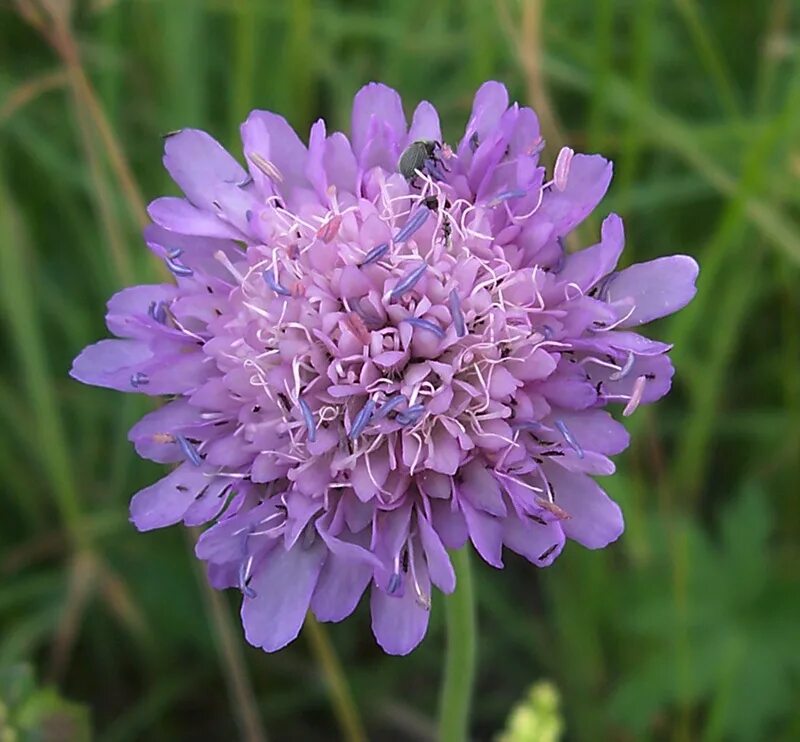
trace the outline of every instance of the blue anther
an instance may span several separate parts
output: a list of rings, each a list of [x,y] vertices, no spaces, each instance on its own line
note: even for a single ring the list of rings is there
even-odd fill
[[[401,583],[401,575],[398,573],[392,573],[389,580],[387,588],[387,594],[392,595],[398,591],[400,587]]]
[[[430,208],[419,208],[409,219],[401,230],[393,237],[393,241],[397,243],[406,241],[417,231],[421,228],[431,214]]]
[[[397,298],[406,292],[412,289],[421,278],[426,271],[428,267],[426,263],[422,262],[402,277],[389,294],[391,298]]]
[[[412,424],[418,421],[424,411],[424,407],[421,403],[410,407],[396,416],[395,420],[402,425],[407,425]]]
[[[349,438],[354,441],[362,432],[370,421],[375,408],[375,403],[370,397],[359,412],[353,422],[349,434]]]
[[[487,203],[488,208],[492,208],[497,206],[504,202],[513,198],[520,198],[526,196],[526,190],[516,189],[502,192],[498,194]]]
[[[148,308],[148,314],[152,319],[161,324],[165,324],[167,320],[167,311],[165,302],[159,300],[151,302]]]
[[[584,452],[582,448],[570,431],[562,419],[557,419],[553,421],[556,428],[557,428],[567,443],[575,452],[580,459],[584,458]]]
[[[369,251],[359,265],[361,267],[376,262],[388,252],[389,248],[389,243],[382,243]]]
[[[305,424],[307,431],[307,441],[313,443],[316,439],[316,427],[313,414],[308,404],[304,399],[300,398],[298,402]]]
[[[284,296],[291,296],[291,291],[277,281],[273,273],[270,269],[265,269],[262,273],[265,282],[271,290],[272,289],[276,294]]]
[[[167,257],[165,260],[166,265],[175,276],[188,277],[193,275],[193,270],[179,261],[175,258]]]
[[[385,400],[381,407],[376,412],[373,419],[378,420],[383,418],[400,405],[406,402],[406,398],[401,394],[397,394]]]
[[[136,372],[130,376],[130,384],[135,388],[146,385],[148,384],[150,380],[148,375],[142,372]]]
[[[420,318],[411,317],[403,320],[405,322],[417,328],[428,331],[434,334],[440,339],[445,337],[445,331],[439,326],[431,321]]]
[[[458,337],[464,337],[466,334],[466,328],[463,313],[461,308],[460,301],[457,291],[454,289],[450,291],[448,302],[452,320]]]
[[[175,437],[186,459],[194,466],[199,467],[202,463],[202,459],[193,444],[189,442],[187,438],[182,435],[176,435]]]

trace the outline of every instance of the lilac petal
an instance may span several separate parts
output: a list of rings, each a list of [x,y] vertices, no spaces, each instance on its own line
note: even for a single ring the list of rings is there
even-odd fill
[[[546,465],[546,474],[554,492],[555,503],[571,515],[569,519],[562,521],[561,525],[567,537],[577,541],[588,548],[596,549],[605,547],[620,536],[624,528],[623,516],[618,505],[612,501],[593,479],[583,474],[570,472],[557,465]]]
[[[394,90],[382,84],[372,82],[361,88],[355,96],[352,113],[351,132],[351,138],[354,152],[360,161],[365,149],[373,134],[374,122],[387,125],[389,130],[392,144],[396,144],[404,141],[406,134],[406,120],[399,94]]]
[[[624,228],[621,218],[615,214],[611,214],[603,222],[601,229],[601,243],[568,255],[563,268],[558,275],[559,282],[563,284],[572,283],[577,285],[585,292],[597,283],[601,278],[609,273],[615,268],[624,247]]]
[[[486,562],[498,568],[502,568],[503,520],[475,508],[466,501],[462,501],[461,505],[467,524],[470,539],[478,552]]]
[[[378,643],[386,653],[394,655],[405,655],[412,651],[424,638],[429,621],[430,611],[419,604],[410,579],[410,575],[406,575],[404,589],[401,595],[390,596],[376,585],[372,587],[370,604],[372,617],[372,629]],[[430,586],[427,569],[417,567],[417,576],[422,590],[429,594]]]
[[[372,578],[373,569],[368,563],[346,558],[331,552],[327,558],[311,601],[311,609],[318,620],[335,622],[343,620],[353,612]]]
[[[428,468],[440,473],[450,475],[456,474],[463,455],[459,442],[441,425],[437,425],[429,438],[428,445],[429,453],[425,463]]]
[[[564,191],[551,190],[546,193],[541,206],[537,213],[537,218],[549,220],[554,226],[555,235],[564,235],[581,223],[594,209],[606,193],[612,177],[612,163],[598,155],[585,155],[577,154],[572,160],[569,179]]]
[[[136,369],[152,361],[153,354],[147,343],[137,340],[119,340],[107,339],[86,347],[74,361],[70,372],[71,376],[82,383],[124,391],[133,391],[131,384],[131,376]]]
[[[557,366],[557,361],[555,357],[542,348],[538,348],[532,353],[519,358],[512,356],[509,360],[514,362],[510,369],[514,376],[521,381],[535,381],[545,379],[551,375],[555,370]]]
[[[306,174],[307,149],[284,117],[267,111],[256,110],[251,112],[241,127],[241,132],[244,150],[252,176],[264,193],[270,193],[275,189],[289,200],[295,188],[310,187]],[[270,178],[255,162],[262,162],[261,157],[277,169],[276,177]]]
[[[170,463],[184,460],[176,442],[168,440],[177,433],[186,433],[186,429],[201,423],[199,410],[183,399],[177,399],[148,414],[132,427],[127,438],[133,442],[137,452],[141,457],[161,463]]]
[[[564,545],[565,537],[561,524],[555,521],[546,524],[542,524],[523,516],[511,515],[504,521],[503,532],[503,539],[506,546],[538,566],[549,566],[560,553]]]
[[[106,320],[108,329],[118,337],[142,337],[150,334],[149,329],[143,326],[141,322],[152,323],[152,317],[148,314],[149,306],[171,301],[177,295],[177,289],[174,285],[164,284],[155,285],[141,285],[124,288],[112,296],[107,305],[108,310]]]
[[[238,229],[218,218],[213,212],[200,209],[194,206],[188,200],[172,197],[163,197],[155,200],[148,205],[148,214],[153,221],[165,229],[183,234],[200,236],[204,237],[242,239],[243,235]]]
[[[606,290],[606,301],[613,302],[632,300],[635,306],[633,313],[622,323],[622,327],[633,327],[676,312],[689,303],[696,293],[695,281],[698,275],[699,267],[693,258],[683,255],[676,255],[634,265],[613,276]]]
[[[576,439],[581,442],[582,447],[586,450],[608,455],[618,454],[627,448],[631,439],[624,426],[618,422],[606,411],[595,409],[590,409],[577,412],[565,410],[553,410],[553,417],[561,419],[566,425]]]
[[[410,129],[408,135],[408,142],[423,141],[441,141],[441,131],[438,113],[435,107],[427,101],[421,101],[414,112]]]
[[[270,652],[284,647],[297,637],[301,628],[325,560],[326,550],[320,539],[306,550],[300,544],[287,551],[278,545],[255,570],[250,585],[257,595],[253,598],[245,598],[242,605],[241,614],[247,640],[251,644]]]
[[[144,229],[143,234],[148,247],[160,257],[172,250],[181,249],[180,262],[194,270],[196,274],[204,276],[206,281],[216,278],[229,283],[232,279],[231,275],[215,256],[220,251],[234,263],[241,259],[242,253],[234,240],[243,238],[239,232],[233,239],[183,234],[172,232],[155,224],[151,224]]]
[[[469,536],[466,520],[460,509],[453,509],[452,500],[435,499],[430,504],[433,524],[437,533],[446,547],[450,549],[462,548]]]
[[[242,181],[247,173],[232,156],[212,137],[204,131],[193,129],[184,129],[165,140],[164,164],[173,179],[180,187],[194,206],[209,210],[213,209],[214,192],[216,184],[225,183],[235,184]]]
[[[503,500],[500,488],[497,481],[483,464],[476,461],[469,464],[461,470],[457,486],[459,494],[464,497],[476,508],[490,514],[502,517],[506,516],[506,507]]]
[[[186,462],[162,479],[137,493],[131,501],[130,510],[131,520],[139,531],[146,531],[171,525],[180,521],[197,496],[211,483],[208,471],[203,467],[196,467]]]
[[[502,83],[495,81],[486,81],[477,91],[474,98],[471,117],[467,127],[466,140],[473,134],[477,134],[479,143],[483,141],[497,124],[508,107],[508,92]]]
[[[440,589],[447,594],[452,593],[456,585],[456,580],[454,570],[448,554],[438,535],[430,522],[422,513],[418,511],[417,518],[419,532],[431,580]]]
[[[299,539],[303,531],[308,525],[312,517],[322,509],[322,503],[318,500],[312,500],[296,491],[291,491],[285,497],[285,503],[287,511],[286,527],[284,531],[284,545],[285,549],[291,549]]]
[[[249,531],[255,531],[268,527],[260,522],[269,518],[278,512],[273,501],[268,500],[260,506],[244,513],[222,520],[201,534],[195,547],[195,554],[198,558],[211,563],[221,564],[233,561],[240,562],[243,552],[244,541]],[[272,542],[265,546],[261,547],[261,554],[266,549],[271,548],[276,544]]]
[[[309,136],[308,154],[306,162],[305,175],[314,188],[319,198],[324,202],[328,197],[327,191],[328,185],[327,176],[324,165],[324,157],[326,145],[326,127],[324,119],[319,119],[312,125]]]
[[[346,137],[340,132],[335,132],[327,140],[323,161],[329,183],[336,186],[339,191],[355,193],[358,174],[358,165],[350,144]]]
[[[233,480],[222,477],[215,477],[206,488],[194,501],[186,511],[183,517],[184,524],[190,527],[200,526],[218,517],[228,502],[235,484]]]

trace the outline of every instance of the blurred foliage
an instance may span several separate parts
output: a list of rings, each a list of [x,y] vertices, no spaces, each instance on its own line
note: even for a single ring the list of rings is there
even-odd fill
[[[0,668],[0,742],[88,742],[91,738],[88,710],[80,705],[66,701],[52,688],[37,688],[32,668],[28,665],[14,664]]]
[[[249,704],[272,739],[330,740],[337,727],[321,671],[303,640],[270,657],[242,645],[232,594],[217,612],[197,575],[187,539],[180,529],[137,535],[127,521],[127,498],[161,473],[161,467],[136,460],[125,432],[148,408],[147,401],[80,386],[65,374],[79,348],[103,335],[102,307],[109,294],[127,283],[160,279],[138,237],[145,200],[174,191],[160,165],[161,134],[186,125],[205,128],[235,149],[238,124],[252,106],[281,111],[303,132],[318,115],[346,130],[352,96],[362,83],[377,78],[401,90],[409,110],[422,97],[436,102],[451,141],[468,115],[472,92],[487,77],[503,79],[515,98],[538,107],[552,158],[562,142],[615,159],[617,176],[597,216],[582,227],[580,243],[593,243],[603,213],[617,210],[626,218],[628,263],[680,251],[694,255],[702,266],[698,297],[687,310],[651,330],[673,344],[677,373],[671,398],[631,418],[634,443],[605,485],[627,513],[624,539],[600,554],[571,545],[553,567],[540,572],[510,555],[503,573],[482,565],[476,574],[481,640],[473,737],[491,740],[535,678],[550,677],[561,694],[566,740],[792,740],[800,738],[800,291],[800,11],[793,0],[745,3],[692,0],[273,0],[17,0],[0,6],[0,323],[0,456],[3,516],[0,520],[0,667],[29,661],[68,697],[90,706],[99,741],[229,739],[246,726]],[[444,642],[440,604],[434,603],[431,629],[423,647],[403,661],[382,656],[371,640],[367,608],[328,631],[346,670],[371,739],[431,739]]]
[[[532,686],[524,700],[514,708],[506,726],[506,730],[497,738],[497,742],[559,742],[563,731],[563,722],[559,710],[559,698],[558,691],[552,683],[544,682],[539,682]]]

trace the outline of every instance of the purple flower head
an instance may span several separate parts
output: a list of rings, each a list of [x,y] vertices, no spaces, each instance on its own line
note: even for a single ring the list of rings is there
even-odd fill
[[[406,654],[422,640],[428,623],[432,585],[449,594],[456,584],[448,553],[469,541],[486,562],[501,568],[504,545],[539,566],[550,565],[570,538],[590,548],[603,548],[623,532],[622,514],[592,477],[615,471],[610,457],[628,446],[628,433],[604,408],[613,404],[627,414],[667,393],[673,372],[666,346],[634,332],[639,325],[674,312],[692,299],[698,267],[692,258],[676,255],[616,271],[624,240],[622,220],[613,214],[604,219],[598,244],[568,255],[562,240],[593,211],[610,183],[612,166],[604,157],[562,150],[552,173],[538,163],[543,144],[534,111],[512,104],[503,85],[489,81],[478,90],[465,132],[458,143],[443,143],[436,109],[420,102],[408,126],[398,93],[378,83],[365,86],[354,99],[351,138],[315,122],[306,146],[280,115],[255,110],[241,127],[245,168],[206,133],[188,128],[166,139],[164,164],[185,195],[154,200],[144,240],[174,274],[174,283],[127,288],[109,301],[108,328],[118,337],[89,346],[75,361],[71,375],[86,383],[171,399],[134,426],[129,435],[141,457],[177,465],[168,476],[134,496],[130,516],[139,529],[212,523],[196,545],[215,588],[237,587],[243,594],[242,617],[248,641],[271,652],[294,640],[309,609],[323,622],[348,617],[368,588],[375,638],[388,653]],[[398,171],[398,160],[414,142],[438,143],[410,179]]]

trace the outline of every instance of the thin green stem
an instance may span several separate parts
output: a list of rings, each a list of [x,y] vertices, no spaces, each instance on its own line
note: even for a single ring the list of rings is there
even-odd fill
[[[451,554],[457,580],[457,590],[446,599],[447,651],[440,700],[439,723],[439,742],[465,742],[468,738],[471,703],[475,672],[477,648],[475,601],[468,546]]]
[[[304,630],[308,638],[317,663],[323,671],[334,713],[337,719],[343,739],[347,742],[366,742],[367,738],[356,705],[340,662],[323,626],[309,612],[304,625]]]

